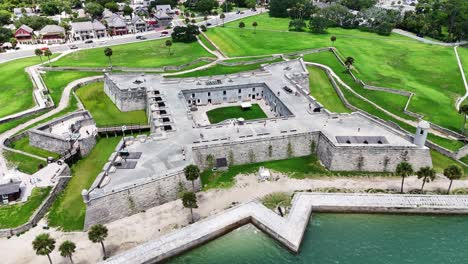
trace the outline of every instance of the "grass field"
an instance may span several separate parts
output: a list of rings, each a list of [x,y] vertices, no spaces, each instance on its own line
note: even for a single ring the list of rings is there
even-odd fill
[[[347,113],[352,112],[346,108],[338,96],[326,74],[322,69],[312,66],[308,67],[309,74],[309,78],[310,94],[315,98],[327,109],[332,112],[341,113]]]
[[[98,139],[97,143],[89,155],[79,161],[71,168],[73,177],[72,177],[64,191],[59,196],[51,207],[48,217],[49,226],[60,227],[65,231],[83,230],[83,228],[86,208],[81,195],[81,191],[90,187],[96,177],[102,169],[108,158],[121,138],[117,137],[115,138],[104,138]]]
[[[27,174],[31,174],[31,175],[38,171],[40,163],[41,164],[46,167],[46,161],[44,161],[11,151],[4,151],[4,156],[9,164],[9,165],[13,167],[17,167],[18,170]]]
[[[147,122],[146,113],[144,110],[140,110],[128,112],[121,112],[108,97],[103,90],[103,82],[97,82],[79,88],[76,92],[85,107],[91,114],[96,122],[97,126],[119,125],[135,123],[146,124]]]
[[[246,120],[258,119],[263,118],[267,118],[267,116],[258,104],[252,104],[252,107],[249,109],[242,109],[241,106],[233,106],[217,108],[206,112],[206,113],[211,124],[215,124],[223,121],[228,119],[239,118],[243,118]]]
[[[168,48],[164,47],[166,39],[162,39],[121,45],[112,46],[113,54],[111,58],[113,66],[147,68],[158,68],[164,66],[185,64],[201,57],[215,57],[208,52],[200,45],[196,42],[187,44],[185,43],[173,43],[171,50],[172,55],[169,55]],[[81,50],[70,54],[55,62],[53,66],[93,67],[107,67],[109,62],[107,57],[104,54],[104,48],[92,48],[94,49]]]
[[[213,188],[227,188],[231,187],[235,184],[234,177],[240,174],[245,174],[256,173],[261,165],[262,166],[275,171],[288,174],[290,177],[299,179],[328,176],[355,176],[378,175],[385,176],[391,174],[387,173],[352,172],[331,172],[322,166],[315,155],[308,155],[310,156],[298,157],[289,159],[263,162],[248,164],[230,166],[227,171],[220,171],[216,172],[209,170],[202,172],[201,177],[203,188],[205,190]]]
[[[464,166],[458,162],[446,156],[441,154],[435,150],[431,150],[431,155],[433,163],[433,168],[439,173],[443,173],[444,169],[451,165],[457,165],[461,167],[463,169],[464,175],[462,178],[466,178],[468,175],[468,167]]]
[[[199,36],[200,40],[208,49],[212,51],[216,51],[216,48],[208,41],[204,35],[200,34]]]
[[[25,110],[34,106],[34,101],[32,93],[33,91],[33,86],[24,68],[40,63],[40,59],[37,57],[29,57],[0,64],[0,117],[2,117]]]
[[[453,130],[459,130],[462,123],[462,118],[453,107],[457,97],[465,93],[453,48],[424,44],[406,37],[394,34],[388,37],[380,36],[372,33],[338,28],[329,28],[327,34],[314,34],[307,32],[286,32],[289,19],[275,18],[269,18],[267,14],[264,14],[243,19],[246,25],[242,37],[238,25],[239,21],[228,23],[226,28],[218,27],[206,32],[210,39],[216,43],[221,50],[230,56],[241,56],[283,53],[327,46],[331,46],[330,36],[334,35],[338,38],[334,45],[345,56],[351,56],[355,58],[356,75],[368,84],[399,89],[414,92],[416,95],[410,105],[409,110],[425,115],[428,120]],[[251,25],[253,21],[257,21],[259,25],[255,35]],[[385,106],[386,101],[377,101]]]
[[[44,188],[33,188],[31,195],[25,203],[22,203],[11,205],[0,206],[0,229],[13,228],[21,225],[27,222],[34,212],[40,205],[48,195],[52,187],[48,187]]]
[[[257,63],[246,65],[228,66],[217,64],[211,67],[197,71],[176,75],[168,76],[166,77],[173,78],[184,78],[191,77],[212,76],[219,75],[232,74],[241,72],[250,71],[256,70],[260,68],[262,64],[272,63],[282,61],[282,59],[275,59],[275,60],[268,62]]]
[[[99,72],[92,72],[70,71],[50,71],[43,74],[42,77],[56,106],[58,104],[62,95],[64,88],[71,82],[75,80],[91,76],[97,76],[103,74]]]
[[[26,136],[22,138],[11,143],[10,147],[14,149],[19,150],[26,152],[45,158],[49,157],[58,158],[60,154],[55,153],[35,147],[29,145],[29,138],[30,137]]]

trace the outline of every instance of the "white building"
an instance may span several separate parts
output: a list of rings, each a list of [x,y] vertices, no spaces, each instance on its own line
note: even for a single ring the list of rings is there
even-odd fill
[[[107,35],[106,32],[106,28],[101,22],[97,21],[88,21],[84,22],[77,22],[71,23],[71,33],[72,39],[77,40],[98,39]]]

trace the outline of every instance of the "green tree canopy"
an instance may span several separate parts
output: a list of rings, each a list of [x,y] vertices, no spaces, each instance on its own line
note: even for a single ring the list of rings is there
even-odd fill
[[[36,237],[32,243],[33,249],[35,250],[37,255],[42,255],[42,256],[46,255],[48,258],[50,263],[52,263],[52,261],[50,257],[50,253],[55,249],[55,240],[48,234],[44,233],[37,236]]]

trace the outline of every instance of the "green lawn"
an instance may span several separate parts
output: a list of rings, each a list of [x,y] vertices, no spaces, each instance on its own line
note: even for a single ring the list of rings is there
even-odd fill
[[[233,106],[217,108],[206,112],[206,113],[211,124],[215,124],[223,121],[228,119],[239,118],[243,118],[246,120],[258,119],[263,118],[267,118],[267,116],[258,104],[252,104],[252,107],[249,109],[242,109],[240,105],[238,106]]]
[[[90,187],[101,170],[121,138],[122,137],[116,137],[107,139],[103,138],[98,139],[97,143],[89,155],[82,159],[72,166],[72,178],[65,189],[56,200],[51,207],[48,217],[49,226],[60,227],[65,231],[83,230],[86,208],[81,195],[81,191]]]
[[[265,62],[246,65],[228,66],[217,64],[211,67],[202,70],[176,75],[168,76],[166,77],[173,78],[182,78],[193,77],[210,76],[230,74],[260,69],[262,64],[267,64],[282,61],[282,59],[276,59],[269,62]]]
[[[11,143],[10,147],[14,149],[19,150],[26,152],[45,158],[51,157],[55,158],[55,159],[59,157],[59,154],[48,151],[40,148],[34,147],[29,145],[29,136],[25,136],[25,137]]]
[[[97,82],[79,88],[76,92],[85,107],[92,115],[98,126],[119,125],[135,123],[147,124],[146,111],[142,110],[127,112],[121,112],[108,97],[103,90],[103,82]]]
[[[4,151],[4,156],[9,164],[10,165],[15,166],[19,169],[18,170],[27,174],[31,174],[31,175],[38,171],[40,165],[47,166],[46,161],[44,161],[11,151]]]
[[[169,55],[168,48],[165,47],[165,39],[149,41],[120,45],[111,47],[113,51],[112,62],[112,66],[147,68],[156,68],[164,66],[185,64],[201,57],[214,57],[196,42],[190,43],[173,43],[171,50],[172,55]],[[66,56],[54,63],[54,66],[92,67],[107,67],[109,62],[107,57],[104,54],[104,47],[77,51]]]
[[[453,130],[461,129],[462,119],[453,106],[457,97],[465,93],[453,48],[426,44],[396,34],[386,37],[353,29],[329,28],[327,34],[314,34],[307,32],[286,32],[289,19],[275,18],[269,18],[267,14],[264,14],[243,19],[246,25],[243,35],[238,27],[239,21],[229,23],[226,28],[219,27],[211,29],[207,34],[211,40],[215,42],[222,51],[230,56],[240,56],[284,53],[320,47],[331,46],[330,36],[334,35],[338,38],[334,45],[345,56],[354,56],[357,76],[369,84],[410,91],[417,94],[408,108],[412,111],[425,115],[428,120]],[[253,20],[259,23],[256,35],[251,27]],[[377,101],[385,106],[386,100]]]
[[[463,178],[467,177],[468,175],[468,167],[464,166],[458,162],[446,156],[441,154],[435,150],[431,150],[431,155],[433,164],[433,168],[439,173],[443,173],[444,169],[451,165],[457,165],[463,168],[464,174]]]
[[[309,66],[308,68],[309,74],[309,78],[310,94],[315,98],[327,109],[332,112],[341,113],[347,113],[352,112],[346,108],[338,96],[326,74],[321,68]]]
[[[333,172],[328,170],[322,166],[315,155],[308,155],[310,156],[298,157],[289,159],[263,162],[254,163],[252,164],[236,165],[232,166],[226,171],[219,171],[215,172],[211,170],[202,171],[201,178],[203,189],[205,190],[213,188],[227,188],[231,187],[235,184],[234,177],[240,174],[248,174],[257,172],[260,166],[262,166],[275,171],[287,174],[291,177],[300,179],[327,176],[357,176],[376,175],[387,176],[392,174],[386,173],[354,172]]]
[[[52,187],[47,187],[43,188],[33,188],[31,195],[25,203],[21,203],[12,205],[8,205],[0,206],[0,229],[13,228],[21,225],[26,223],[35,211],[41,204],[48,195]]]
[[[41,75],[56,106],[58,104],[62,95],[63,90],[68,84],[75,80],[87,77],[94,76],[103,75],[99,72],[92,72],[70,71],[49,71]]]
[[[216,49],[211,42],[209,42],[205,36],[201,34],[199,36],[200,40],[206,47],[212,51],[216,51]]]
[[[40,63],[40,59],[37,57],[29,57],[27,58],[19,59],[0,64],[0,117],[2,117],[25,110],[34,106],[33,91],[33,86],[24,68]]]

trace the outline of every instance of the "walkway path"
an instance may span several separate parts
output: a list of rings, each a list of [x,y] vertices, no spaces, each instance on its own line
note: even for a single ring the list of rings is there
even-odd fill
[[[400,29],[393,29],[392,32],[395,33],[414,39],[424,43],[429,44],[444,46],[450,47],[452,46],[456,46],[468,44],[468,41],[457,42],[453,43],[448,43],[434,40],[428,39],[423,38],[419,37],[413,33]]]
[[[460,107],[460,106],[463,102],[468,96],[468,86],[465,74],[462,63],[457,50],[458,46],[456,46],[455,45],[454,50],[457,60],[458,64],[461,74],[466,92],[465,95],[458,99],[457,98],[456,106],[456,110],[458,111]]]

